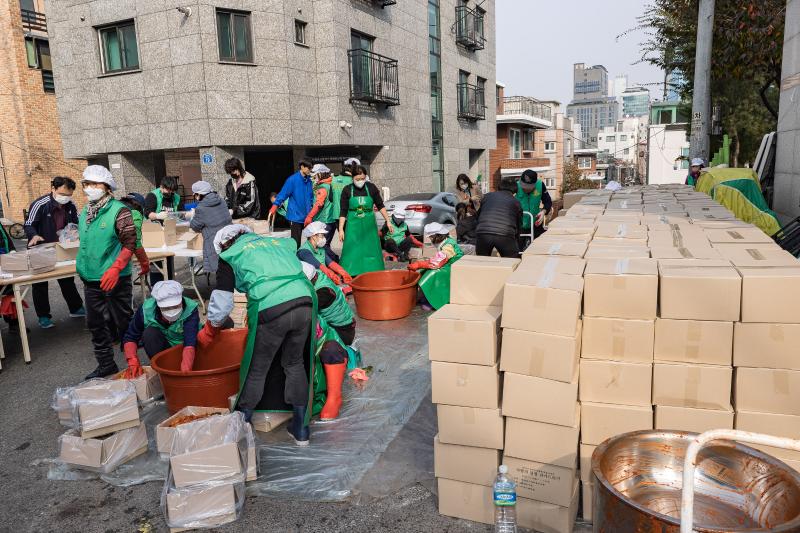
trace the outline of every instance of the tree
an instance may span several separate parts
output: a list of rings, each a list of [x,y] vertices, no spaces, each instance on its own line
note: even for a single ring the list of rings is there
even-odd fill
[[[577,164],[573,159],[569,161],[565,162],[563,169],[563,176],[561,188],[561,196],[569,192],[580,189],[593,189],[597,188],[596,184],[591,180],[584,177]]]

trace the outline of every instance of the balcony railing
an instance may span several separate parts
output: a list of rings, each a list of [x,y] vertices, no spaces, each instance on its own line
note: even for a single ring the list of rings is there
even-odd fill
[[[484,18],[482,13],[463,5],[456,6],[456,42],[471,50],[478,50],[485,48],[484,22]]]
[[[388,106],[398,105],[399,103],[398,61],[363,49],[348,50],[350,74],[350,101],[361,101],[373,104],[382,104]]]
[[[384,8],[390,5],[394,5],[397,3],[396,0],[374,0],[375,3],[379,4],[383,8]]]
[[[485,120],[485,102],[484,89],[475,85],[464,83],[457,84],[458,96],[458,117],[462,119],[473,120]]]
[[[552,118],[552,111],[550,106],[543,104],[532,98],[520,96],[512,96],[510,97],[504,97],[502,107],[501,115],[526,115],[541,119],[549,122]]]
[[[27,32],[36,31],[46,33],[47,31],[46,17],[44,13],[25,9],[21,9],[21,17],[23,28]]]

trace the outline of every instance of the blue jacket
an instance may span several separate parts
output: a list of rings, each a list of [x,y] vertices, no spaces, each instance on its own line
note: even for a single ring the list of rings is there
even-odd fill
[[[279,206],[288,199],[288,204],[286,217],[290,222],[303,223],[306,217],[312,208],[314,198],[312,181],[310,176],[305,177],[298,171],[288,177],[283,187],[275,199],[274,204]]]

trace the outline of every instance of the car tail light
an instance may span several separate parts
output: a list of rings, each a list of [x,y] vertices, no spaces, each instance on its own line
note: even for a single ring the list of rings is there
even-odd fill
[[[432,207],[430,205],[420,204],[410,204],[405,207],[405,211],[412,211],[420,213],[429,213],[432,211]]]

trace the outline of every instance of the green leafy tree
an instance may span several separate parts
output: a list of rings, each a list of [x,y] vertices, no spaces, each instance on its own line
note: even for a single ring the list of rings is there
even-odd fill
[[[577,164],[574,160],[571,160],[566,162],[563,168],[563,177],[561,187],[561,196],[569,192],[580,189],[594,189],[598,187],[593,181],[584,177]]]

